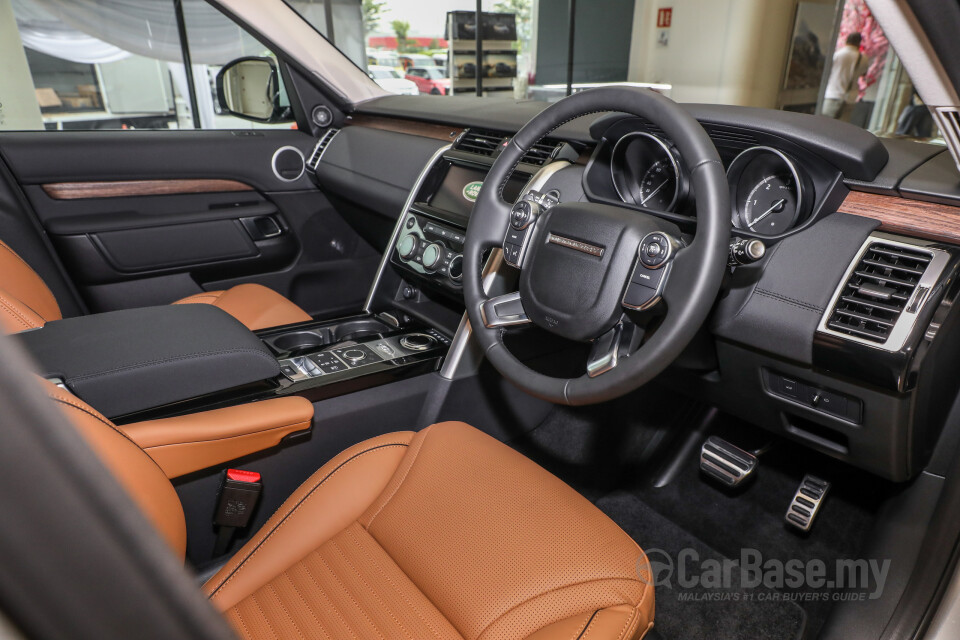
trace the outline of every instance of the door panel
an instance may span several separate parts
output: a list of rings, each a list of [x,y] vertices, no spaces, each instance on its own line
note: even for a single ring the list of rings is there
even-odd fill
[[[0,135],[0,151],[91,312],[165,303],[205,290],[213,290],[245,282],[263,283],[292,299],[315,317],[359,311],[377,267],[380,256],[349,227],[307,174],[276,172],[273,162],[279,148],[290,147],[308,156],[315,142],[311,136],[291,130],[256,130],[239,132],[217,131],[18,132]]]

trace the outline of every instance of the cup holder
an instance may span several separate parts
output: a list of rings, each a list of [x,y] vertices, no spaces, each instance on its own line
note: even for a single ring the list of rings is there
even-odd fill
[[[393,330],[388,324],[372,319],[346,321],[333,326],[309,330],[295,331],[267,339],[274,350],[281,354],[285,353],[294,354],[317,350],[324,347],[383,333]]]
[[[331,343],[328,331],[323,331],[323,336],[320,331],[299,331],[285,334],[273,339],[272,344],[278,351],[285,352],[297,352],[312,349],[326,345]]]
[[[332,328],[333,336],[333,342],[338,343],[384,333],[392,329],[391,327],[377,320],[356,320],[345,322]]]

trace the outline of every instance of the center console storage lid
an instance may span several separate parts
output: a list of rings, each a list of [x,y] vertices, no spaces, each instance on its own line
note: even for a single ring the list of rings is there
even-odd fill
[[[265,345],[250,331],[226,312],[206,304],[186,304],[125,310],[54,321],[40,329],[14,335],[34,356],[43,377],[60,377],[72,392],[108,417],[115,417],[279,376],[279,365]]]

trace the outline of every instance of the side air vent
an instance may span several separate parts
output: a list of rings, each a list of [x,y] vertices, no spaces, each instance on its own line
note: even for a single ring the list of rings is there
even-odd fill
[[[941,250],[898,241],[871,237],[866,242],[841,283],[820,325],[820,330],[852,340],[894,351],[900,350],[912,331],[919,313],[934,287],[946,264],[949,254]]]
[[[465,152],[491,157],[497,153],[500,146],[508,137],[506,134],[491,131],[476,129],[467,129],[462,135],[455,145],[455,149]]]
[[[317,143],[307,163],[308,167],[315,173],[319,165],[323,154],[326,149],[340,130],[337,128],[329,128],[324,134]]]
[[[955,162],[958,169],[960,169],[960,110],[956,107],[937,107],[933,112],[938,127],[948,147],[951,151]]]

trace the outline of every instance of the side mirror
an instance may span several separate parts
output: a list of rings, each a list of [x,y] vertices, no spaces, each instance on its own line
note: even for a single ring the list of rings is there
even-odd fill
[[[276,123],[291,120],[289,107],[282,106],[280,102],[281,96],[279,73],[273,59],[261,57],[244,57],[232,61],[221,68],[216,77],[216,88],[218,101],[222,109],[234,116],[261,123]]]

